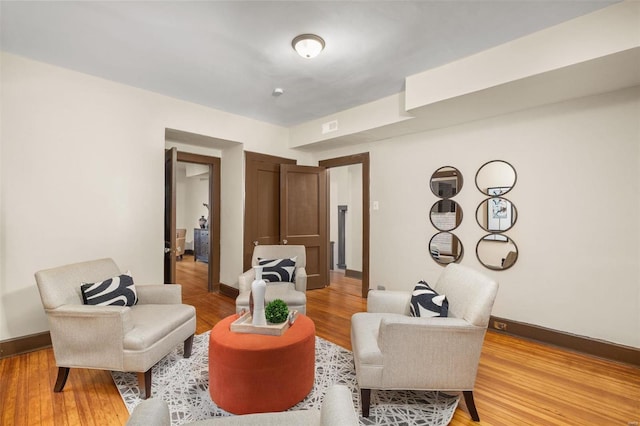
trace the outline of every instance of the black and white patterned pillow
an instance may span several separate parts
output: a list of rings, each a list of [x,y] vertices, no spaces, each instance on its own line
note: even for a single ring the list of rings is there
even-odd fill
[[[263,266],[262,271],[262,279],[267,282],[294,282],[295,278],[295,271],[297,255],[292,258],[278,259],[258,259],[258,265]]]
[[[82,283],[81,288],[82,297],[85,305],[96,305],[105,306],[109,305],[126,306],[132,306],[136,304],[138,299],[137,294],[131,274],[129,272],[100,282],[92,283]]]
[[[424,281],[420,281],[415,287],[412,293],[410,311],[412,317],[448,317],[448,301],[445,295],[440,295],[434,290]]]

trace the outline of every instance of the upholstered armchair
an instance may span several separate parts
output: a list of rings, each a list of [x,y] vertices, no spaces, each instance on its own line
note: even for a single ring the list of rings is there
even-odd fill
[[[185,252],[186,238],[186,229],[177,229],[176,232],[176,256],[180,258],[181,261]]]
[[[275,299],[281,299],[286,303],[290,310],[296,310],[303,314],[306,313],[306,290],[307,276],[305,267],[306,265],[306,254],[305,247],[301,245],[259,245],[254,248],[251,265],[255,266],[259,264],[259,259],[267,260],[282,259],[290,259],[295,257],[295,265],[293,277],[293,282],[271,281],[267,284],[265,296],[265,304]],[[244,309],[248,310],[252,283],[255,279],[255,270],[251,269],[239,276],[239,294],[236,300],[236,310],[238,313]]]
[[[180,343],[184,343],[184,357],[190,357],[196,323],[195,307],[181,303],[181,285],[135,285],[137,303],[132,306],[103,306],[84,304],[81,283],[96,283],[123,275],[112,259],[100,259],[39,271],[35,275],[43,306],[48,318],[50,332],[58,373],[54,391],[59,393],[63,390],[71,368],[88,368],[139,373],[140,386],[145,392],[144,398],[150,396],[152,367]]]
[[[194,426],[286,426],[356,426],[360,424],[353,405],[351,391],[345,385],[332,385],[327,391],[322,402],[320,409],[294,410],[279,412],[251,414],[213,418],[190,423]],[[171,420],[168,405],[163,400],[153,398],[138,404],[125,426],[171,426]]]
[[[373,290],[369,292],[367,312],[357,313],[352,316],[351,329],[351,339],[357,379],[361,392],[361,401],[363,416],[368,418],[371,389],[382,390],[400,389],[405,390],[462,391],[468,409],[474,421],[480,421],[473,398],[473,391],[484,338],[498,287],[497,282],[470,268],[453,263],[446,266],[438,280],[431,288],[448,299],[448,317],[410,317],[412,291],[383,291]]]

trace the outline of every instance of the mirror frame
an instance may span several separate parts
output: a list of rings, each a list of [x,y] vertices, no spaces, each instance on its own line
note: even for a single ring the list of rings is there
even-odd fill
[[[459,238],[454,234],[450,232],[446,231],[440,231],[433,235],[429,241],[428,245],[429,253],[431,257],[434,261],[440,265],[444,265],[445,266],[450,263],[459,263],[462,259],[464,255],[464,246]],[[450,262],[442,262],[435,258],[431,250],[431,245],[434,239],[441,234],[449,234],[457,240],[459,244],[459,254]]]
[[[449,199],[453,198],[460,193],[464,185],[464,181],[462,173],[456,167],[450,166],[442,166],[435,171],[431,176],[429,182],[429,186],[432,193],[437,197],[441,199]],[[434,178],[440,178],[442,177],[457,177],[457,181],[459,185],[456,189],[456,193],[450,197],[444,197],[434,191],[433,184]],[[453,169],[448,172],[442,169]]]
[[[481,237],[476,245],[476,257],[481,264],[488,269],[496,271],[503,271],[509,269],[514,266],[517,261],[519,257],[519,250],[517,245],[513,239],[505,235],[498,233],[490,233]],[[491,236],[501,236],[508,239],[506,242],[514,245],[515,251],[515,259],[509,263],[507,267],[500,267],[484,263],[479,254],[479,247],[482,242],[487,240],[486,238]]]
[[[459,227],[462,221],[463,217],[463,212],[461,207],[459,203],[452,199],[439,199],[434,202],[429,211],[429,219],[433,227],[439,231],[443,231],[445,232],[452,231]],[[439,227],[434,223],[432,214],[434,213],[434,207],[439,203],[445,202],[446,201],[453,203],[457,206],[455,211],[456,215],[456,221],[455,226],[449,229],[444,229]]]
[[[515,186],[518,178],[516,169],[509,162],[502,160],[491,160],[481,165],[476,173],[475,178],[475,184],[477,189],[482,193],[489,196],[495,195],[486,191],[481,188],[478,182],[478,177],[484,168],[488,166],[493,163],[501,163],[505,164],[510,167],[513,172],[514,176],[513,182],[509,185],[503,185],[502,183],[496,184],[490,187],[509,187],[509,189],[498,195],[502,196],[510,192]]]
[[[480,202],[476,210],[475,216],[477,224],[485,231],[491,233],[500,233],[505,232],[512,229],[515,224],[516,224],[518,216],[518,211],[514,204],[508,199],[501,196],[487,198]],[[489,202],[491,200],[498,198],[504,200],[511,206],[511,217],[512,219],[511,224],[507,229],[494,230],[488,229],[488,224],[486,227],[481,223],[479,215],[480,211],[484,204]],[[487,212],[487,218],[488,216],[488,210]]]

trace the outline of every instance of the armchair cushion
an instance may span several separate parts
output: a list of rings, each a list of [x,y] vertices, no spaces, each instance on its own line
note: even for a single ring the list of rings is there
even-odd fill
[[[239,294],[236,300],[236,312],[249,309],[249,302],[252,282],[256,276],[256,272],[254,268],[262,262],[285,260],[292,261],[295,265],[287,281],[277,273],[272,279],[267,276],[263,268],[262,279],[270,281],[267,286],[265,296],[265,304],[275,299],[281,299],[286,303],[290,310],[296,310],[304,314],[306,310],[306,289],[307,285],[306,260],[306,248],[302,245],[259,245],[254,248],[251,262],[252,268],[240,275],[238,281]]]
[[[124,335],[123,344],[125,350],[142,351],[156,343],[161,341],[174,330],[187,323],[195,316],[195,308],[189,305],[179,304],[174,305],[168,304],[154,304],[144,305],[140,304],[132,308],[130,313],[132,322],[136,326]],[[158,321],[161,317],[162,321]]]
[[[138,300],[137,293],[131,273],[127,271],[127,273],[94,283],[82,283],[81,288],[82,299],[85,305],[93,305],[106,306],[110,305],[123,306],[132,306],[136,304]]]
[[[265,305],[274,300],[279,299],[283,300],[286,303],[290,310],[300,310],[300,306],[306,306],[306,297],[305,293],[296,291],[292,283],[278,283],[272,283],[267,285],[265,293]],[[244,292],[239,294],[236,301],[237,306],[247,307],[249,306],[250,292]]]
[[[448,317],[448,301],[445,295],[440,295],[434,290],[424,281],[420,281],[415,287],[412,294],[410,311],[412,317]]]
[[[181,286],[177,284],[143,284],[136,287],[138,298],[138,305],[143,304],[182,304],[182,297]]]
[[[258,259],[258,264],[263,267],[262,270],[262,280],[269,282],[294,282],[296,263],[297,258],[295,256],[291,258],[279,259]]]

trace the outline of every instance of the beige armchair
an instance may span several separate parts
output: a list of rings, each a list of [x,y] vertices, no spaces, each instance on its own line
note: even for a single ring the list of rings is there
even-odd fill
[[[297,426],[356,426],[360,424],[353,405],[351,392],[345,385],[333,385],[328,389],[322,402],[320,410],[316,409],[242,415],[213,418],[190,423],[194,426],[276,426],[284,426],[288,425]],[[167,405],[164,401],[152,398],[139,404],[134,410],[125,426],[171,426],[170,413]]]
[[[59,393],[63,390],[71,368],[88,368],[139,373],[140,388],[145,390],[144,398],[150,396],[152,366],[179,344],[184,342],[184,358],[190,357],[196,322],[194,306],[181,304],[181,285],[135,285],[138,301],[134,306],[96,306],[83,304],[80,286],[83,282],[90,283],[102,281],[120,275],[120,270],[112,259],[100,259],[39,271],[35,275],[43,306],[47,315],[58,373],[54,391]]]
[[[185,252],[186,238],[186,229],[177,229],[176,232],[176,255],[181,261]]]
[[[306,265],[306,254],[305,247],[301,245],[259,245],[254,248],[251,265],[254,266],[258,265],[258,259],[280,259],[296,257],[294,282],[270,282],[267,286],[265,296],[265,304],[275,299],[281,299],[286,303],[290,310],[296,310],[304,314],[306,313],[306,290],[307,276],[305,267]],[[251,269],[239,276],[239,294],[236,300],[236,312],[249,309],[249,301],[251,290],[251,285],[255,278],[255,270]]]
[[[368,298],[368,311],[354,314],[352,318],[351,339],[357,379],[361,392],[362,416],[369,417],[370,395],[371,389],[384,390],[398,389],[411,390],[462,391],[469,411],[473,420],[480,421],[473,398],[473,392],[483,342],[498,287],[497,282],[467,267],[453,263],[447,265],[437,282],[431,286],[437,293],[445,295],[449,303],[449,317],[409,317],[412,291],[370,291]]]

